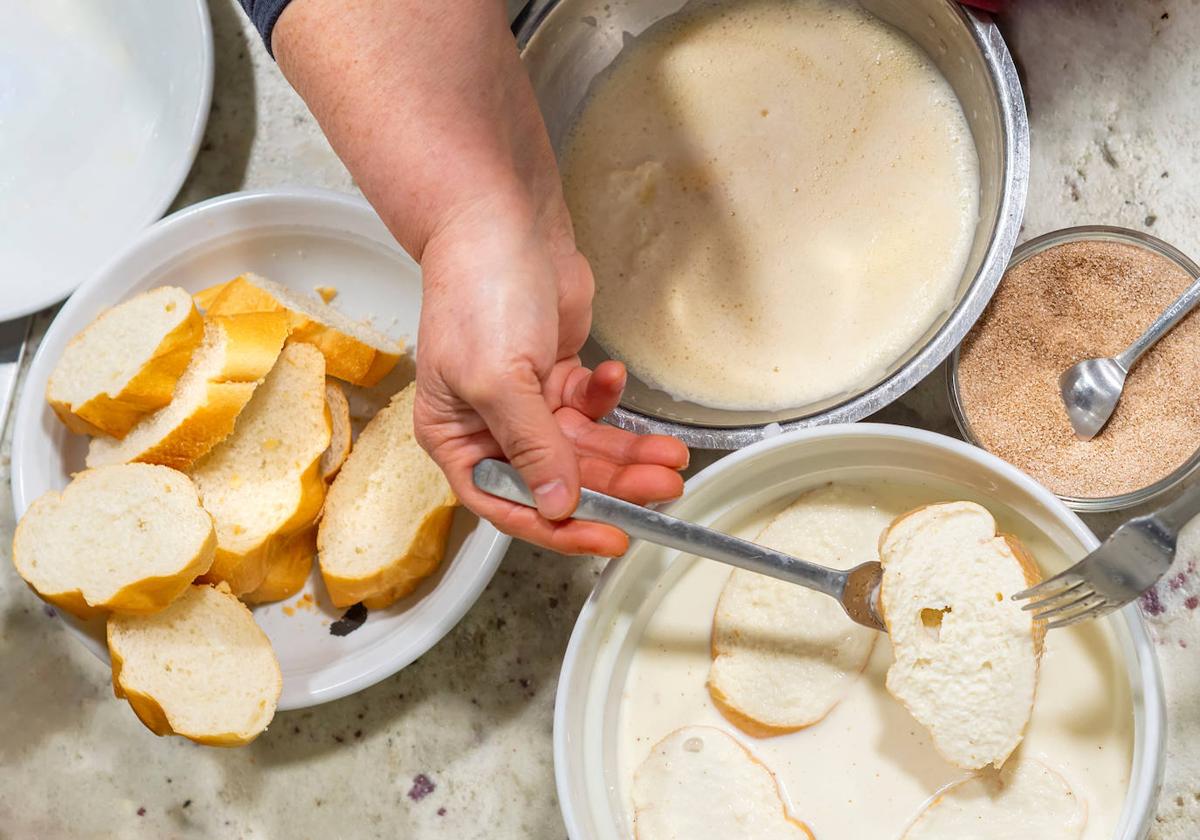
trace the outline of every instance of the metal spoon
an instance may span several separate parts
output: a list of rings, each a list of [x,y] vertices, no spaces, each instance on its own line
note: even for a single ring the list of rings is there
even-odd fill
[[[1098,434],[1110,418],[1122,393],[1126,377],[1131,369],[1146,352],[1195,308],[1200,299],[1200,277],[1167,308],[1143,334],[1125,350],[1114,357],[1086,359],[1075,364],[1059,377],[1060,392],[1071,424],[1077,437],[1088,441]]]

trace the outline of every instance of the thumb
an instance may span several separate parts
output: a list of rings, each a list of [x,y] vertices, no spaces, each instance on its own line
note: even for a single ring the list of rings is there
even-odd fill
[[[515,467],[532,492],[540,515],[551,520],[561,520],[570,516],[578,504],[580,480],[578,463],[574,447],[566,438],[544,400],[541,383],[531,369],[516,377],[508,377],[474,407],[481,416],[509,462]]]

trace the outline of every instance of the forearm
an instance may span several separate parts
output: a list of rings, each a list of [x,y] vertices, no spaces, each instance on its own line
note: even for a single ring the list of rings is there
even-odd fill
[[[460,0],[436,5],[420,0],[292,0],[273,31],[273,48],[281,69],[307,103],[358,184],[405,249],[420,259],[429,240],[462,216],[495,214],[512,223],[540,228],[564,215],[557,172],[536,104],[508,29],[502,0]]]

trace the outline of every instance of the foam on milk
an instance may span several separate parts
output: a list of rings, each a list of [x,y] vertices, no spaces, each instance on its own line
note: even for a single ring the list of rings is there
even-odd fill
[[[912,40],[851,3],[834,0],[750,0],[690,9],[634,39],[593,90],[561,155],[564,185],[580,245],[596,272],[593,335],[648,385],[708,406],[737,409],[795,408],[869,385],[902,357],[953,302],[972,244],[978,213],[978,162],[966,118],[949,84]]]

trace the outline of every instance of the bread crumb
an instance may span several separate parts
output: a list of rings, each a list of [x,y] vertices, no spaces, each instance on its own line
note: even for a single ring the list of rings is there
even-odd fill
[[[282,608],[283,613],[289,617],[294,616],[295,612],[294,608],[289,606],[285,605]]]
[[[338,294],[338,288],[331,286],[322,286],[324,285],[314,287],[316,292],[326,304],[330,304]]]

